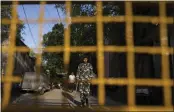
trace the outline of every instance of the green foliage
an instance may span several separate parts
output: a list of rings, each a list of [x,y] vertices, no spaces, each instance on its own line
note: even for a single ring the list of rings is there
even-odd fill
[[[71,45],[74,46],[81,46],[96,45],[96,24],[94,23],[86,24],[83,23],[79,24],[72,24],[71,27]],[[43,68],[45,72],[44,73],[50,76],[51,80],[54,82],[55,80],[59,80],[57,76],[58,73],[63,72],[64,67],[63,64],[63,53],[44,53],[43,56]],[[43,44],[45,47],[48,46],[55,46],[64,45],[64,28],[63,24],[55,24],[51,32],[49,32],[43,36]],[[96,7],[95,4],[72,4],[72,9],[71,16],[94,16],[96,11]],[[77,60],[80,60],[80,57],[84,55],[83,53],[72,53],[70,59],[70,73],[76,71],[76,67],[79,64]],[[57,4],[56,7],[61,9],[64,13],[65,15],[65,5],[63,4]],[[103,8],[112,8],[111,5],[105,5],[107,6]],[[104,12],[108,14],[111,13],[113,12],[107,11]],[[94,53],[91,53],[90,57],[95,56]],[[109,26],[107,30],[111,29],[112,27],[113,26]],[[114,9],[111,11],[117,10],[115,6]],[[115,15],[118,13],[114,13],[111,15]],[[105,35],[105,39],[107,36],[109,35]]]
[[[72,9],[71,16],[94,16],[96,11],[96,9],[95,4],[84,4],[86,3],[82,4],[76,4],[72,3],[72,8],[71,6]],[[63,4],[56,4],[56,7],[61,9],[61,12],[62,10],[64,14],[66,14],[65,5]]]
[[[44,62],[43,67],[44,73],[48,75],[50,78],[51,82],[55,82],[58,73],[64,72],[63,71],[63,53],[44,53],[43,56],[43,64]],[[57,25],[53,25],[55,26],[53,27],[51,32],[49,32],[43,36],[43,46],[52,46],[63,45],[64,32],[64,28],[63,24],[55,24]]]
[[[1,10],[1,18],[11,18],[11,6],[9,5],[2,5]],[[7,25],[1,24],[1,39],[2,43],[5,39],[7,39],[9,35],[10,25]]]
[[[43,36],[43,46],[50,46],[63,45],[63,42],[64,38],[63,40],[64,36],[64,28],[63,24],[55,24],[54,27],[53,27],[51,32],[49,32]]]
[[[12,6],[10,5],[2,5],[1,8],[1,18],[6,19],[12,19]],[[10,25],[9,24],[3,25],[5,24],[1,24],[1,42],[2,42],[8,38],[9,38],[10,30]],[[17,24],[16,38],[17,42],[16,40],[16,45],[19,45],[20,43],[19,39],[22,40],[23,40],[22,36],[21,35],[22,32],[24,28],[25,28],[23,24]]]

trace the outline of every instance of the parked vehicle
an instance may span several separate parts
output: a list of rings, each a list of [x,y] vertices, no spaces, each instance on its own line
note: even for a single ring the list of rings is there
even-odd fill
[[[32,91],[37,92],[41,94],[44,94],[45,92],[50,90],[50,86],[49,81],[47,77],[42,75],[43,74],[36,76],[38,75],[34,72],[26,72],[23,77],[21,84],[21,90],[26,91]]]

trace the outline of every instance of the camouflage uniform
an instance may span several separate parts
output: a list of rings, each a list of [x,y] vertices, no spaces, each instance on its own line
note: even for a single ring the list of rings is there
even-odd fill
[[[86,102],[84,101],[85,99],[88,104],[88,99],[87,99],[90,94],[90,83],[88,82],[91,78],[95,77],[95,74],[93,72],[93,68],[91,64],[89,63],[81,63],[78,67],[77,73],[76,77],[78,81],[79,79],[79,88],[80,96],[82,103],[83,106],[83,102]]]

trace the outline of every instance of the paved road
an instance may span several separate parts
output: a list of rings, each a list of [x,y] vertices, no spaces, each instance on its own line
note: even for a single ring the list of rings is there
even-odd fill
[[[56,89],[48,92],[47,92],[43,95],[38,95],[30,93],[23,94],[14,101],[13,100],[13,104],[16,104],[29,105],[37,104],[42,106],[43,105],[69,105],[69,103],[61,94],[61,90]]]
[[[22,94],[20,97],[16,98],[17,99],[13,101],[13,104],[32,105],[34,104],[43,105],[67,105],[76,106],[80,106],[80,97],[79,92],[75,93],[77,92],[69,93],[65,92],[60,89],[54,89],[54,90],[47,92],[43,95],[37,95],[30,93]],[[98,103],[97,98],[91,96],[89,99],[89,103],[92,105],[97,105]]]
[[[43,95],[36,95],[29,93],[23,94],[14,101],[13,100],[13,105],[19,104],[21,105],[25,105],[26,107],[26,105],[30,106],[31,105],[48,106],[65,106],[73,108],[78,107],[79,107],[81,103],[80,102],[80,93],[78,92],[74,92],[70,93],[63,91],[60,89],[54,89],[54,90],[47,92]],[[89,97],[90,108],[92,109],[94,107],[98,106],[98,101],[96,97],[92,96]],[[115,102],[109,98],[107,96],[106,98],[106,103],[109,105],[120,105],[119,103]]]
[[[71,93],[70,93],[63,91],[62,93],[64,97],[66,97],[69,102],[74,106],[80,106],[81,103],[79,102],[81,102],[80,97],[80,93],[79,92],[75,92],[75,91]],[[89,99],[89,103],[91,106],[98,105],[98,101],[96,97],[90,96]]]

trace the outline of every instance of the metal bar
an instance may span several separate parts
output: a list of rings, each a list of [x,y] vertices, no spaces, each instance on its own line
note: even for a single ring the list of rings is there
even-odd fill
[[[45,110],[58,111],[72,111],[72,108],[67,106],[68,105],[64,106],[50,106],[46,105],[35,108],[32,106],[26,106],[22,105],[22,107],[18,107],[17,109],[19,109],[23,112],[25,110],[34,111],[34,110],[38,111],[43,110],[47,109]],[[169,111],[169,112],[173,111],[173,107],[156,106],[134,106],[133,109],[133,111],[161,111],[159,112]],[[94,106],[90,109],[92,109],[92,111],[103,111],[101,112],[106,111],[129,111],[129,110],[128,106],[108,106],[110,107],[104,106]],[[83,108],[75,107],[74,110],[78,110],[83,112],[83,111],[87,109]],[[16,107],[15,106],[11,106],[10,108],[9,106],[9,110],[13,110],[14,109],[15,111]],[[63,110],[58,110],[61,109]],[[20,104],[19,106],[21,106]]]
[[[6,72],[6,76],[10,76],[8,77],[12,76],[14,67],[14,52],[16,37],[16,29],[17,23],[16,25],[17,21],[17,10],[18,2],[13,2],[12,13],[12,17],[10,29],[9,44],[10,42],[9,47],[8,54],[7,63]],[[4,98],[2,100],[2,109],[6,108],[9,102],[11,96],[10,95],[11,91],[11,87],[12,83],[11,82],[8,82],[4,83],[4,91],[3,95],[4,93]]]
[[[105,101],[105,91],[104,80],[103,82],[104,78],[104,50],[103,46],[104,48],[103,39],[104,41],[103,36],[103,27],[102,18],[103,20],[102,15],[102,3],[101,1],[97,1],[96,3],[97,9],[97,15],[96,19],[97,25],[97,60],[98,74],[98,78],[101,82],[100,84],[99,82],[98,88],[99,96],[98,94],[99,103],[100,105],[104,105]]]
[[[71,14],[71,2],[67,1],[66,2],[66,28],[64,29],[64,33],[65,37],[64,38],[64,62],[65,72],[69,71],[68,70],[68,66],[70,59],[70,19],[69,21]]]
[[[145,47],[141,46],[142,47],[137,46],[135,47],[133,48],[135,49],[133,49],[135,53],[141,53],[156,54],[161,54],[162,48],[160,47],[147,47],[149,46]],[[95,52],[97,51],[97,47],[95,46],[71,46],[70,49],[71,52]],[[105,52],[128,52],[128,50],[126,46],[105,46],[104,49]],[[50,46],[43,48],[42,51],[45,52],[62,52],[64,51],[64,47],[62,46]],[[14,48],[14,51],[19,52],[29,52],[30,50],[29,48],[25,47],[18,47]],[[170,54],[174,54],[173,48],[172,47],[168,47],[167,49],[166,47],[166,52],[168,52]],[[9,47],[2,47],[2,52],[5,53],[3,52],[8,52]],[[163,52],[164,54],[166,53],[164,52]]]
[[[39,39],[37,51],[38,53],[36,55],[36,75],[40,75],[41,71],[41,67],[42,57],[42,38],[43,38],[42,34],[43,30],[44,16],[44,7],[46,3],[45,2],[41,2],[40,7],[40,14],[38,19],[39,23],[39,36],[38,34],[39,38],[38,41]]]
[[[132,19],[133,22],[151,23],[159,23],[160,21],[161,20],[157,17],[145,16],[133,16]],[[95,16],[93,17],[84,16],[80,17],[71,17],[71,23],[94,23],[96,22],[96,18]],[[111,17],[103,16],[103,19],[99,21],[102,21],[106,23],[109,22],[125,22],[126,20],[125,21],[125,16],[119,16]],[[61,22],[66,22],[66,18],[60,18],[60,20],[57,20],[57,18],[51,18],[49,19],[45,18],[44,23],[55,23],[59,22],[63,21]],[[174,17],[167,17],[166,19],[168,20],[164,22],[167,24],[173,24],[174,22]],[[38,19],[34,19],[30,18],[28,19],[28,23],[32,24],[37,23],[39,23],[39,20]],[[2,24],[9,24],[12,22],[10,22],[11,20],[6,18],[2,18]],[[27,21],[24,19],[20,20],[19,20],[16,22],[20,24],[24,23],[27,23]]]
[[[98,65],[98,69],[99,79],[92,80],[92,84],[96,84],[99,85],[98,92],[99,90],[99,104],[103,105],[105,101],[105,89],[104,84],[113,85],[128,85],[128,106],[123,108],[111,107],[110,110],[120,110],[118,109],[128,110],[141,111],[139,110],[148,111],[158,111],[156,110],[163,111],[172,111],[172,103],[171,86],[173,86],[173,80],[170,80],[169,73],[169,54],[174,54],[173,47],[168,47],[167,30],[167,24],[174,24],[174,17],[166,17],[166,2],[159,2],[160,11],[160,17],[140,16],[132,16],[132,3],[127,1],[125,5],[126,11],[126,15],[122,16],[110,17],[102,16],[102,2],[96,2],[97,6],[97,15],[92,17],[71,17],[71,23],[86,23],[97,22],[97,46],[70,46],[70,23],[69,18],[71,11],[71,2],[66,1],[66,11],[67,17],[60,19],[68,24],[64,31],[65,38],[64,39],[64,46],[50,46],[45,48],[41,48],[42,42],[40,41],[38,49],[44,52],[64,52],[64,64],[67,65],[69,64],[70,52],[97,52]],[[2,52],[8,52],[8,56],[6,74],[2,79],[2,83],[3,81],[5,86],[4,91],[4,96],[2,105],[3,109],[8,105],[10,97],[11,85],[12,82],[21,82],[21,77],[16,77],[12,75],[14,65],[13,58],[14,52],[29,52],[30,49],[26,47],[16,47],[15,44],[16,23],[25,23],[25,20],[19,20],[17,17],[16,8],[19,2],[13,2],[12,19],[2,19],[2,24],[11,24],[10,41],[10,46],[6,47],[2,47]],[[134,52],[138,53],[161,54],[162,56],[162,79],[135,79],[134,72]],[[133,29],[132,24],[133,22],[152,23],[160,23],[160,35],[161,47],[142,47],[138,46],[134,47],[133,42]],[[129,52],[127,57],[128,63],[127,65],[128,69],[128,79],[125,78],[107,79],[104,78],[104,52]],[[135,106],[135,95],[134,93],[135,89],[134,85],[145,86],[164,86],[164,100],[165,106],[157,106],[159,107],[151,106]],[[126,36],[127,46],[103,46],[103,23],[112,22],[126,22]],[[40,16],[37,20],[33,19],[29,19],[29,23],[40,23],[39,30],[39,36],[41,41],[42,35],[42,29],[43,23],[58,22],[57,18],[45,19],[44,21],[44,9],[45,8],[41,7]],[[37,55],[37,60],[36,64],[40,69],[41,61],[41,53]],[[46,2],[41,2],[42,6]]]
[[[132,111],[173,111],[173,107],[172,106],[168,107],[160,106],[133,106],[132,109]],[[93,107],[94,112],[96,109],[96,111],[100,109],[102,109],[102,111],[129,111],[129,106],[117,106],[119,107],[115,106],[108,106],[110,107],[105,106],[99,107],[100,106],[97,106]]]
[[[68,72],[68,69],[69,65],[68,67],[70,60],[70,27],[71,29],[70,25],[71,13],[71,2],[69,1],[64,2],[67,4],[65,4],[66,8],[66,19],[65,17],[66,21],[65,24],[66,22],[66,27],[64,29],[64,50],[63,48],[64,52],[64,56],[63,54],[64,58],[64,69],[65,71],[63,72]],[[68,99],[64,98],[62,100],[63,102],[67,102],[65,101]]]
[[[21,82],[22,79],[20,77],[16,76],[4,76],[1,81],[4,83],[9,82]]]
[[[66,1],[65,4],[66,12],[66,16],[65,20],[66,26],[64,29],[64,50],[63,48],[64,52],[64,56],[63,54],[64,58],[64,69],[65,71],[63,72],[68,72],[68,71],[69,65],[68,67],[70,60],[70,40],[71,42],[70,38],[71,40],[70,36],[71,32],[70,34],[71,28],[70,26],[71,22],[70,24],[71,14],[71,2],[70,1]],[[63,103],[65,101],[66,103],[66,99],[64,98],[62,99]]]
[[[37,48],[36,61],[36,77],[38,81],[40,80],[39,77],[40,79],[41,71],[42,57],[42,49],[43,45],[42,47],[42,42],[43,38],[42,40],[43,36],[42,37],[43,30],[44,16],[44,10],[46,2],[45,3],[44,1],[40,3],[40,14],[38,19],[39,23],[39,25],[38,32],[39,30],[38,37],[38,41],[39,39],[38,43],[38,47],[36,44]],[[35,96],[37,102],[38,98],[36,95],[36,98]],[[39,82],[36,83],[39,84]]]
[[[133,48],[134,50],[133,35],[133,25],[132,25],[133,23],[132,18],[133,20],[132,15],[132,3],[130,2],[125,2],[126,14],[126,39],[128,52],[126,53],[128,53],[127,58],[128,61],[127,66],[129,84],[127,90],[128,88],[128,104],[130,112],[133,108],[131,107],[135,106],[135,88],[134,84],[132,84],[130,83],[135,81],[134,70],[134,54],[133,50],[134,52]]]
[[[40,4],[40,1],[33,0],[29,1],[19,1],[20,6],[21,4],[28,5],[26,4],[31,5],[33,4],[34,5]],[[46,4],[54,4],[52,5],[57,4],[65,4],[66,1],[52,0],[53,1],[46,0],[48,1],[44,1],[48,3]],[[92,1],[73,1],[73,4],[94,4],[94,2]],[[4,5],[8,5],[12,4],[12,1],[2,1],[2,3],[0,4]]]
[[[164,85],[172,86],[173,86],[173,84],[174,80],[165,80],[165,82],[163,85],[164,80],[163,82],[161,79],[136,79],[134,82],[132,81],[129,83],[137,85],[138,86],[158,86],[160,87]],[[127,85],[129,84],[128,79],[126,78],[114,78],[110,79],[112,78],[108,78],[103,80],[105,84],[110,85]],[[9,81],[14,82],[20,82],[22,79],[20,77],[16,76],[6,76],[2,78],[2,82],[4,83],[5,82],[11,82]],[[95,85],[101,83],[101,81],[97,79],[95,79],[90,82]]]
[[[162,80],[164,81],[163,85],[164,83],[164,105],[167,107],[172,105],[172,101],[171,98],[172,100],[171,90],[170,86],[165,84],[166,83],[165,81],[170,79],[169,64],[169,53],[167,52],[168,44],[167,29],[166,20],[165,16],[166,18],[166,4],[165,2],[161,2],[159,3],[160,11],[159,9],[160,13],[159,11],[160,15],[160,39],[162,50]]]
[[[116,78],[110,79],[112,78],[106,78],[108,79],[104,79],[104,83],[108,85],[126,85],[133,84],[137,86],[160,86],[160,87],[164,85],[163,83],[164,81],[163,81],[160,79],[137,79],[134,81],[130,81],[129,83],[129,80],[125,78]],[[172,86],[173,84],[173,82],[174,80],[165,80],[165,81],[165,85]],[[101,83],[101,81],[97,79],[91,81],[93,85],[94,84],[95,85]]]
[[[142,3],[138,1],[134,1],[134,2],[133,6],[138,7],[136,6],[140,7],[144,7],[148,6],[153,7],[155,3],[158,3],[158,1],[147,1],[147,2],[144,0],[143,3],[142,5]],[[40,4],[40,1],[32,0],[30,1],[19,1],[18,5],[19,3],[19,5],[24,4],[25,5],[26,4],[31,5],[29,4],[34,4],[35,5]],[[88,1],[73,1],[73,4],[95,4],[94,1],[90,0]],[[61,1],[53,0],[51,1],[47,0],[47,2],[46,0],[47,4],[65,4],[65,1]],[[5,5],[11,5],[12,3],[12,1],[2,1],[2,3],[0,4]],[[122,5],[122,1],[117,1],[116,4],[118,5]],[[172,5],[173,1],[166,1],[167,3],[171,3]]]

